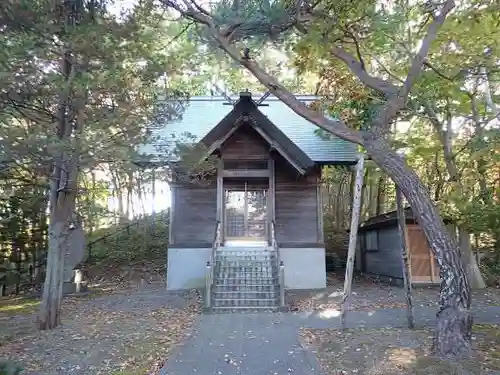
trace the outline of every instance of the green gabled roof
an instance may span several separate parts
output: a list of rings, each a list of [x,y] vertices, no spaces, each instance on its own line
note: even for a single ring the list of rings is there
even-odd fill
[[[256,109],[264,116],[291,141],[300,149],[303,154],[316,163],[332,164],[355,163],[357,154],[357,145],[334,136],[327,139],[317,134],[319,128],[294,112],[276,97],[270,96],[262,103],[268,106],[260,106]],[[178,141],[200,141],[210,133],[234,108],[230,105],[224,105],[228,100],[223,97],[216,97],[206,96],[204,97],[191,97],[187,103],[180,119],[170,122],[164,126],[157,123],[152,131],[154,140],[151,144],[143,145],[139,150],[140,154],[151,157],[153,160],[164,159],[167,150],[172,150]],[[297,96],[298,100],[308,104],[321,98],[316,96]],[[237,101],[240,97],[231,97],[232,101]],[[259,97],[252,98],[257,102]]]

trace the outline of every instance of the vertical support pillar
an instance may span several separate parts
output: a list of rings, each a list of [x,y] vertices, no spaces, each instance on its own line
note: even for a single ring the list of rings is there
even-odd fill
[[[350,229],[347,261],[341,312],[341,328],[346,329],[345,319],[346,313],[350,303],[352,282],[356,247],[357,236],[359,224],[359,220],[361,208],[361,198],[364,173],[364,155],[361,154],[356,165],[356,173],[353,193],[353,197],[351,217],[351,224]]]
[[[225,239],[224,210],[224,200],[223,177],[223,160],[219,157],[217,161],[217,184],[216,189],[217,189],[216,193],[217,205],[217,221],[219,221],[221,226],[221,240],[223,243]]]
[[[274,159],[272,155],[270,155],[268,163],[269,175],[269,188],[267,214],[268,212],[268,221],[270,222],[275,221],[275,163]],[[272,229],[269,224],[268,233],[268,240],[270,243],[271,239],[270,234]]]
[[[174,220],[175,216],[176,194],[176,187],[175,182],[173,182],[169,184],[169,187],[171,199],[171,200],[169,216],[169,234],[168,232],[169,238],[169,245],[173,245],[175,243],[174,234]]]
[[[212,270],[213,265],[209,262],[207,262],[206,269],[205,279],[206,283],[205,288],[206,286],[205,293],[205,308],[210,310],[211,306],[211,300],[212,286],[212,282],[211,278]]]
[[[249,214],[248,207],[248,201],[249,203],[248,196],[248,190],[247,181],[245,181],[244,184],[244,235],[245,237],[249,237],[248,217],[248,212]]]
[[[280,261],[279,268],[279,278],[280,298],[280,307],[284,308],[285,307],[286,307],[285,285],[285,272],[284,265],[283,261]]]
[[[318,236],[318,243],[324,243],[324,217],[323,194],[323,188],[321,180],[321,175],[320,175],[317,180],[317,214]]]
[[[407,307],[407,316],[408,326],[410,329],[414,328],[414,321],[412,299],[412,288],[410,276],[410,269],[408,257],[407,236],[406,237],[407,232],[405,215],[404,211],[401,191],[397,185],[395,186],[396,195],[397,215],[399,238],[400,236],[401,259],[406,301]]]
[[[152,172],[152,213],[153,223],[157,222],[156,221],[156,210],[155,206],[156,202],[155,203],[156,193],[156,169],[157,168],[153,167]]]

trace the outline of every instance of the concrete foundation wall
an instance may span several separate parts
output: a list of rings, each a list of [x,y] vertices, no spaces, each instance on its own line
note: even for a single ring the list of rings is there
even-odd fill
[[[210,248],[168,248],[167,275],[167,290],[193,289],[204,288],[205,284],[206,263],[210,260],[212,249]]]
[[[285,289],[320,289],[326,287],[325,252],[325,248],[281,248],[280,254],[285,266]],[[208,248],[169,248],[168,253],[167,276],[167,290],[173,290],[199,288],[205,288],[205,281],[206,263],[210,258],[212,249]]]
[[[280,255],[285,267],[285,289],[320,289],[326,287],[326,275],[325,252],[325,248],[280,248]]]

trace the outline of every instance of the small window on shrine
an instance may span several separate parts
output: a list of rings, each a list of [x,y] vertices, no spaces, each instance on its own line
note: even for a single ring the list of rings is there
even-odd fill
[[[367,231],[365,234],[365,248],[367,252],[375,252],[379,250],[378,243],[378,233],[375,229],[371,231]]]
[[[268,164],[267,166],[268,161],[266,160],[253,160],[249,161],[239,160],[225,160],[224,163],[224,169],[227,170],[255,170],[268,169]]]

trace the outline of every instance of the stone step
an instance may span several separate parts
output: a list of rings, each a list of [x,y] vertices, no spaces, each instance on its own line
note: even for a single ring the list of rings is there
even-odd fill
[[[270,273],[274,271],[278,273],[278,268],[271,265],[266,265],[244,266],[240,266],[236,267],[234,266],[220,265],[215,266],[215,272],[218,273]]]
[[[239,280],[238,284],[246,284],[251,283],[265,285],[272,284],[274,279],[278,279],[277,273],[249,273],[245,274],[241,273],[217,273],[217,271],[214,275],[216,280]]]
[[[273,313],[278,311],[281,309],[278,307],[268,307],[264,306],[246,307],[245,306],[233,307],[220,306],[218,307],[211,307],[211,313],[217,314],[217,313],[221,314],[236,313],[248,313],[250,314],[266,312]]]
[[[275,254],[276,252],[272,250],[260,249],[247,250],[247,249],[233,249],[229,250],[216,250],[215,254],[218,255],[246,255],[250,256],[251,255],[264,255]]]
[[[225,278],[253,279],[254,278],[261,279],[277,277],[279,272],[271,269],[267,271],[267,270],[258,271],[254,270],[250,271],[246,271],[236,270],[231,269],[229,270],[215,270],[214,274],[216,278],[224,279]]]
[[[237,274],[242,276],[240,277],[245,277],[245,276],[253,274],[263,275],[267,275],[271,276],[273,273],[277,273],[279,271],[277,267],[237,267],[239,268],[233,267],[215,267],[215,274],[225,274],[223,275],[232,274]]]
[[[277,258],[274,256],[266,255],[258,256],[216,256],[215,261],[217,263],[223,263],[246,264],[250,264],[254,262],[266,262],[277,263]]]
[[[213,301],[213,307],[228,307],[232,308],[239,307],[266,307],[271,308],[279,306],[279,299],[263,299],[251,298],[241,299],[243,298],[237,299],[219,299],[215,298]]]
[[[235,284],[226,284],[224,285],[216,285],[213,290],[215,292],[273,292],[279,292],[279,285],[266,285],[244,284],[237,285]]]
[[[264,244],[260,245],[262,246],[221,246],[216,250],[222,252],[227,251],[273,251],[275,250],[271,246]]]
[[[233,259],[229,260],[225,259],[217,259],[215,263],[217,265],[223,265],[227,267],[229,266],[234,267],[239,267],[243,266],[244,267],[264,265],[268,265],[277,266],[277,259],[271,259],[267,258],[269,259]]]
[[[224,292],[215,291],[213,297],[217,300],[235,299],[239,300],[256,299],[271,299],[275,300],[275,299],[279,298],[279,292],[275,291],[262,292],[252,291],[222,291]]]
[[[226,259],[229,260],[260,260],[275,259],[277,258],[276,254],[271,252],[259,253],[244,253],[238,252],[236,253],[215,253],[215,259],[218,260]]]
[[[278,283],[278,277],[254,278],[250,278],[248,279],[232,277],[231,278],[225,277],[220,278],[216,276],[214,281],[216,286],[221,285],[256,285],[260,286],[277,285]]]
[[[279,273],[279,269],[275,267],[257,267],[259,268],[243,267],[238,268],[230,267],[216,267],[214,271],[215,275],[239,275],[244,278],[248,275],[252,274],[267,277],[271,277],[274,275]]]

